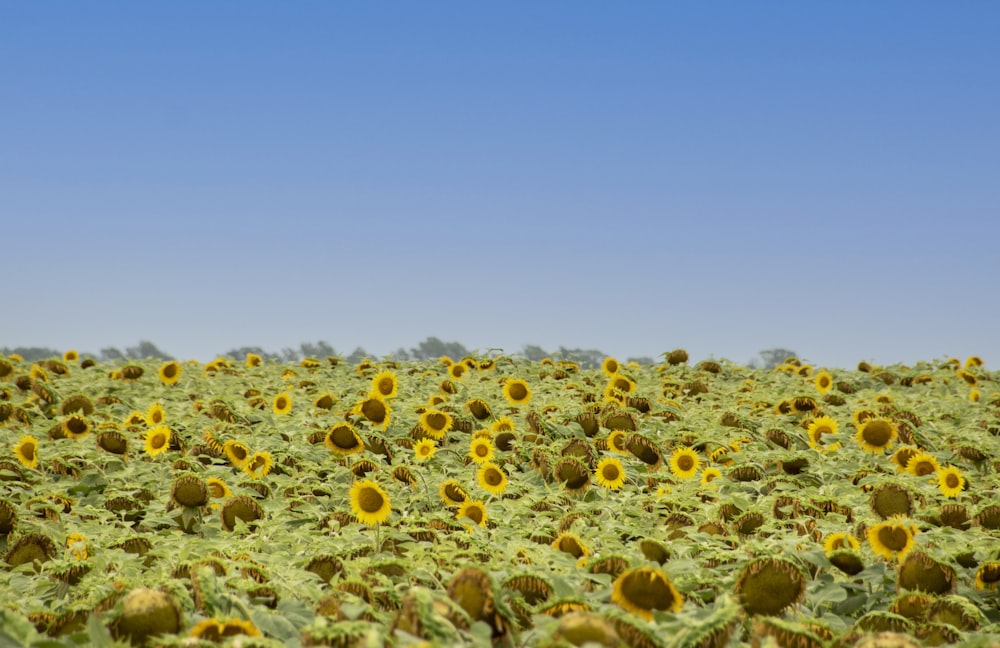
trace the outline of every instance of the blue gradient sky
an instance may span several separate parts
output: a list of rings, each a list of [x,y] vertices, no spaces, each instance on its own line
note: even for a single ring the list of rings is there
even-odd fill
[[[253,344],[272,350],[322,338],[345,353],[359,346],[379,355],[433,336],[474,347],[517,351],[525,344],[594,348],[625,358],[685,347],[695,359],[713,356],[745,362],[767,347],[786,346],[819,365],[852,366],[861,359],[884,363],[980,354],[991,368],[1000,360],[1000,180],[1000,4],[992,2],[723,2],[621,3],[574,1],[538,3],[234,2],[4,3],[0,12],[0,235],[4,272],[0,346],[48,346],[93,351],[149,339],[173,355],[207,360],[230,348]]]

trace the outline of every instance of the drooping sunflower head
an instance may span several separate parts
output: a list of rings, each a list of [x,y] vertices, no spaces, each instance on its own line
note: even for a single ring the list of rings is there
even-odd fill
[[[227,500],[220,509],[220,516],[223,529],[227,531],[234,531],[236,528],[237,520],[241,520],[251,528],[256,526],[255,522],[263,518],[264,514],[263,510],[255,500],[245,495],[238,495]]]
[[[174,482],[171,491],[171,498],[178,504],[185,507],[199,507],[203,506],[208,502],[210,494],[207,483],[195,475],[191,474],[187,474],[177,478]]]
[[[525,380],[517,378],[507,378],[503,384],[502,391],[504,396],[511,405],[527,405],[531,400],[532,396],[532,392],[529,385]]]
[[[145,645],[149,638],[162,634],[174,634],[180,630],[183,624],[181,608],[171,596],[161,591],[145,588],[131,590],[124,598],[121,615],[111,628],[113,636],[119,639],[127,639],[134,645]]]
[[[619,575],[614,582],[611,597],[612,601],[624,609],[647,620],[652,620],[654,612],[663,611],[680,612],[684,602],[683,598],[663,571],[649,567],[640,567],[628,570]]]
[[[335,454],[340,455],[347,455],[363,452],[365,447],[364,442],[354,427],[349,422],[341,422],[329,428],[324,438],[324,444],[326,448]]]
[[[487,461],[482,464],[477,472],[477,482],[481,488],[495,495],[501,495],[506,489],[508,485],[508,479],[506,474],[497,464]]]
[[[956,575],[952,568],[935,560],[927,554],[921,551],[910,551],[899,564],[898,569],[897,584],[900,590],[919,591],[931,594],[942,595],[947,594],[953,590],[956,584]]]
[[[610,457],[606,457],[597,464],[595,471],[595,477],[598,484],[603,487],[613,490],[618,490],[625,484],[625,474],[623,466],[618,458]]]
[[[1000,586],[1000,560],[982,562],[977,569],[975,580],[975,586],[977,590],[997,591]]]
[[[470,414],[478,421],[483,421],[492,416],[492,411],[488,404],[483,399],[470,399],[465,403],[465,407]]]
[[[166,452],[170,449],[170,442],[172,433],[170,429],[163,425],[158,425],[148,430],[145,437],[144,450],[150,457],[154,457]]]
[[[188,637],[200,640],[221,643],[230,638],[238,636],[261,637],[262,633],[251,621],[240,619],[222,619],[213,617],[200,621],[190,630]]]
[[[242,469],[249,460],[251,453],[249,448],[244,444],[238,441],[232,440],[227,440],[223,445],[223,450],[226,456],[232,465],[238,469]]]
[[[776,615],[788,607],[802,600],[806,589],[806,578],[798,567],[789,561],[778,558],[758,558],[746,565],[741,572],[736,584],[735,592],[739,601],[748,614]]]
[[[675,476],[681,479],[691,479],[696,477],[701,463],[698,455],[691,447],[680,447],[673,451],[669,462],[671,471]]]
[[[270,452],[266,451],[258,451],[253,454],[241,469],[252,478],[261,478],[269,474],[274,465],[274,461]]]
[[[898,434],[898,429],[895,423],[891,420],[883,418],[867,418],[862,422],[858,423],[855,439],[864,450],[876,454],[880,454],[892,444]]]
[[[554,465],[552,473],[554,478],[564,486],[571,492],[580,492],[584,490],[589,486],[590,480],[590,472],[586,466],[576,458],[570,457],[563,457]]]
[[[368,479],[357,481],[352,485],[349,493],[351,509],[358,521],[363,524],[374,526],[385,522],[391,514],[391,504],[387,493],[375,481]]]
[[[439,495],[444,505],[450,507],[459,505],[469,499],[466,492],[458,481],[450,479],[441,483],[439,487]]]

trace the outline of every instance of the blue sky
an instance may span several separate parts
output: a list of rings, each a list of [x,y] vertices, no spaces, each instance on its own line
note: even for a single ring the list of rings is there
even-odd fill
[[[862,359],[886,364],[974,354],[999,362],[1000,182],[999,4],[991,2],[575,2],[0,3],[0,238],[5,270],[0,346],[46,346],[94,351],[149,339],[173,355],[207,360],[232,347],[255,345],[274,350],[321,338],[346,353],[359,346],[380,355],[434,336],[473,348],[584,347],[627,358],[684,347],[697,359],[713,356],[745,363],[762,349],[783,346],[820,365],[852,366]]]

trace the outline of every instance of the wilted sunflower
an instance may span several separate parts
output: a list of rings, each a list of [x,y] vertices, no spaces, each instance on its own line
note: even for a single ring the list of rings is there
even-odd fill
[[[391,419],[391,409],[386,400],[373,393],[363,400],[357,403],[353,409],[353,413],[362,416],[376,429],[384,430],[389,426]]]
[[[423,462],[434,456],[437,447],[435,441],[428,438],[424,438],[415,443],[413,447],[414,455],[414,459],[419,462]]]
[[[453,419],[449,413],[435,409],[429,409],[420,415],[419,424],[420,429],[428,436],[436,440],[440,440],[444,438],[446,433],[450,430],[453,424]]]
[[[495,495],[501,495],[506,489],[508,485],[508,480],[507,476],[499,466],[491,462],[484,462],[477,471],[477,482],[481,488]]]
[[[648,621],[652,620],[655,611],[666,611],[679,612],[683,605],[683,598],[673,585],[665,573],[658,569],[647,567],[641,567],[624,571],[614,582],[611,597],[612,601],[624,609]]]
[[[855,439],[864,450],[876,454],[880,454],[887,448],[891,446],[892,442],[898,435],[897,425],[893,421],[883,418],[867,418],[862,422],[858,423]]]
[[[357,519],[360,523],[372,526],[385,522],[391,514],[391,507],[390,500],[386,492],[375,482],[369,479],[354,482],[349,493],[351,509]]]
[[[248,447],[244,444],[238,441],[232,440],[227,440],[223,445],[223,450],[226,456],[232,465],[238,469],[242,469],[249,460],[251,453]]]
[[[469,499],[466,492],[459,482],[453,479],[449,479],[441,483],[439,487],[439,494],[442,501],[446,506],[457,506]]]
[[[606,457],[599,462],[595,470],[595,477],[598,484],[611,490],[618,490],[625,484],[625,475],[623,467],[621,463],[617,458],[611,457]]]
[[[14,455],[21,464],[30,469],[34,469],[38,463],[38,440],[33,436],[25,434],[13,448]]]
[[[981,590],[996,591],[1000,585],[1000,561],[988,561],[982,563],[977,570],[975,578],[975,586],[977,590]]]
[[[825,370],[821,370],[814,378],[813,382],[817,389],[821,394],[825,394],[833,387],[833,381],[831,375]]]
[[[210,496],[214,499],[226,498],[231,496],[231,490],[223,480],[215,477],[210,477],[206,479],[206,485]]]
[[[153,426],[162,424],[166,418],[166,413],[161,403],[156,402],[150,405],[150,406],[145,414],[146,425]]]
[[[671,471],[676,477],[683,479],[691,479],[696,476],[700,465],[700,460],[697,454],[693,449],[686,447],[682,447],[675,450],[672,454],[669,462]]]
[[[290,394],[286,392],[282,392],[275,396],[272,405],[273,413],[280,415],[285,415],[291,412],[292,408],[292,398]]]
[[[562,532],[556,538],[551,545],[552,548],[571,555],[578,560],[583,559],[590,555],[590,550],[577,535],[569,532]]]
[[[867,531],[868,540],[874,552],[886,558],[891,559],[895,557],[901,559],[914,547],[914,528],[905,524],[900,519],[893,519],[869,527]]]
[[[258,451],[253,454],[241,469],[251,477],[256,478],[264,477],[270,473],[274,463],[271,453],[267,451]]]
[[[532,392],[529,385],[525,380],[517,378],[509,378],[504,382],[502,390],[504,397],[513,405],[525,405],[531,401],[532,396]]]
[[[160,366],[158,373],[159,378],[165,385],[172,385],[178,382],[182,372],[182,366],[176,361],[170,361]]]
[[[468,518],[480,526],[485,526],[488,519],[487,511],[483,502],[478,500],[471,500],[467,499],[460,504],[456,515],[456,519],[460,520],[464,518]]]
[[[946,468],[940,469],[937,474],[937,480],[939,489],[944,496],[950,498],[958,496],[965,487],[965,479],[960,470],[952,464]]]
[[[389,370],[383,370],[376,374],[371,381],[371,391],[384,399],[390,399],[395,397],[398,392],[398,380],[396,374]]]
[[[84,416],[77,414],[72,414],[62,420],[61,427],[65,437],[72,439],[79,439],[87,435],[91,430],[91,426],[89,422]]]
[[[906,466],[906,472],[919,477],[922,476],[932,475],[940,470],[940,466],[936,458],[932,455],[924,451],[919,451],[908,459]]]
[[[342,422],[330,427],[324,438],[324,445],[332,452],[339,455],[348,455],[363,452],[365,448],[363,440],[352,425],[346,422]]]
[[[167,427],[163,425],[157,425],[147,431],[145,438],[144,450],[150,457],[154,457],[168,451],[171,437],[171,430]]]
[[[494,454],[494,448],[491,438],[475,437],[470,442],[470,449],[468,455],[472,461],[478,464],[482,464],[491,460]]]

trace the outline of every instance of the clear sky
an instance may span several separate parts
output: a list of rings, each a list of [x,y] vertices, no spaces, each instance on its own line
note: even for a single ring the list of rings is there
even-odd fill
[[[783,346],[820,365],[852,367],[861,359],[885,364],[980,354],[991,369],[1000,364],[1000,3],[992,2],[853,1],[829,2],[569,2],[0,2],[0,346],[44,346],[92,351],[148,339],[176,357],[204,359],[245,344],[272,350],[323,339],[346,354],[359,345],[378,355],[434,336],[473,348],[592,347],[623,358],[686,348],[695,360],[711,356],[745,362],[762,349]]]

